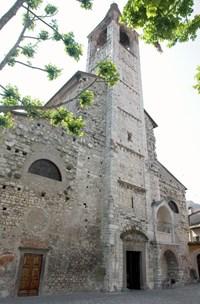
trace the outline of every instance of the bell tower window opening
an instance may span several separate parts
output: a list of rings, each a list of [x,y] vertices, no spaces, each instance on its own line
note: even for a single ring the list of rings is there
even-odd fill
[[[46,159],[39,159],[32,163],[27,172],[38,175],[52,179],[59,181],[62,181],[62,179],[60,171],[56,165],[52,162]]]
[[[97,41],[97,50],[101,48],[102,46],[106,44],[107,40],[107,27],[105,30],[101,32]]]
[[[120,31],[120,42],[126,49],[130,51],[130,41],[128,36],[121,28]]]

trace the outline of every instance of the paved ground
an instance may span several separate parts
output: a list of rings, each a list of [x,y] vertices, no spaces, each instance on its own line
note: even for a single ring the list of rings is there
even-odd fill
[[[200,304],[200,283],[195,284],[187,285],[183,287],[179,287],[171,289],[154,290],[144,291],[138,291],[136,290],[123,292],[111,293],[73,293],[60,295],[44,296],[33,297],[19,298],[9,298],[1,300],[0,301],[1,304],[62,304]]]

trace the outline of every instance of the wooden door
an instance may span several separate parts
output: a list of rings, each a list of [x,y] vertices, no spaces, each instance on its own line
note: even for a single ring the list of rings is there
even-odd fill
[[[18,294],[18,296],[33,296],[38,295],[40,279],[42,260],[43,255],[41,254],[31,254],[26,253],[24,256],[23,264],[20,282]]]

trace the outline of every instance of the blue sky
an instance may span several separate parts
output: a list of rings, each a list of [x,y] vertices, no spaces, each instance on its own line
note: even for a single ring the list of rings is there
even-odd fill
[[[155,130],[158,160],[189,189],[186,194],[187,199],[200,203],[199,181],[200,163],[200,121],[199,117],[200,109],[200,97],[192,87],[195,82],[194,80],[195,70],[200,61],[200,35],[195,42],[189,42],[184,44],[180,44],[170,49],[164,48],[164,53],[160,54],[151,46],[140,43],[140,51],[144,104],[146,110],[159,125]],[[40,98],[45,102],[78,70],[85,70],[87,47],[87,36],[104,17],[110,6],[113,0],[94,0],[93,12],[80,9],[78,1],[72,1],[52,0],[59,8],[58,20],[63,32],[73,31],[77,40],[84,46],[84,55],[78,63],[72,59],[64,56],[61,45],[50,45],[50,48],[42,47],[37,63],[41,65],[44,63],[52,62],[63,68],[62,76],[53,82],[49,82],[41,72],[35,72],[24,67],[18,67],[14,69],[7,67],[0,74],[0,83],[6,84],[11,83],[16,84],[24,95],[29,95]],[[0,34],[1,43],[0,56],[3,57],[3,55],[10,47],[20,31],[20,14],[8,25],[4,29]],[[0,1],[0,16],[16,1],[14,0],[7,0],[5,1]],[[127,0],[116,0],[121,12]],[[200,4],[198,0],[196,7],[200,13]]]

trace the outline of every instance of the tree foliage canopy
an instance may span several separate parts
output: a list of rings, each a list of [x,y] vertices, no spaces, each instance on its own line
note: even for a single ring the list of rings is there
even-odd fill
[[[200,29],[200,14],[194,14],[194,0],[128,0],[124,8],[121,20],[133,29],[138,29],[142,30],[141,38],[143,39],[145,43],[154,45],[160,53],[162,51],[161,42],[167,42],[167,47],[173,47],[177,42],[181,43],[196,39],[198,30]],[[194,87],[200,94],[200,65],[197,69],[197,73],[195,77],[196,83]]]
[[[7,65],[14,66],[18,64],[45,72],[49,80],[55,80],[61,73],[62,69],[51,63],[46,64],[42,67],[33,65],[33,60],[38,51],[38,48],[40,44],[50,41],[63,44],[64,52],[78,62],[82,53],[82,46],[75,39],[73,32],[61,33],[56,17],[58,10],[56,6],[51,4],[46,4],[45,0],[16,0],[12,7],[0,18],[0,30],[17,14],[18,10],[23,10],[22,27],[21,32],[11,48],[0,63],[0,71]],[[200,14],[194,14],[194,0],[128,0],[126,4],[121,17],[121,21],[133,28],[142,30],[141,38],[147,43],[153,45],[162,53],[161,42],[167,42],[170,48],[179,42],[185,42],[193,40],[197,37],[197,32],[200,27]],[[75,117],[63,107],[59,108],[51,109],[44,107],[40,100],[31,98],[30,96],[23,96],[19,93],[18,88],[13,85],[4,86],[0,84],[2,90],[0,104],[0,126],[4,128],[12,126],[13,122],[12,112],[21,109],[31,118],[38,117],[42,117],[49,120],[54,126],[61,125],[66,128],[67,132],[78,136],[82,135],[82,128],[84,124],[82,117]],[[116,84],[119,78],[119,74],[114,64],[110,60],[100,61],[97,65],[97,75],[105,79],[110,87]],[[79,93],[77,97],[81,108],[85,107],[94,103],[94,93],[87,87],[83,92]],[[75,0],[80,2],[80,6],[85,9],[92,9],[93,0]],[[194,87],[200,95],[200,65],[195,76],[196,83]]]
[[[200,27],[200,15],[193,15],[194,9],[194,0],[164,0],[166,1],[158,0],[128,0],[128,1],[124,9],[121,21],[126,23],[130,26],[135,29],[142,29],[142,39],[147,43],[155,45],[157,47],[161,42],[166,41],[168,42],[168,46],[172,46],[179,42],[185,42],[189,40],[194,40],[197,36],[197,32]]]
[[[77,61],[79,60],[82,53],[82,46],[76,42],[73,32],[61,33],[57,21],[55,17],[58,11],[57,7],[49,3],[45,5],[45,0],[17,0],[7,13],[0,18],[0,29],[2,29],[20,9],[24,10],[22,21],[22,29],[21,33],[11,48],[0,63],[0,71],[7,65],[14,66],[17,64],[21,64],[27,67],[45,72],[50,80],[56,79],[61,73],[61,69],[51,63],[44,65],[44,67],[33,66],[32,61],[37,52],[39,44],[46,42],[50,40],[57,43],[59,42],[63,44],[65,53]],[[0,102],[0,126],[4,128],[12,127],[14,119],[11,113],[17,110],[22,110],[29,118],[41,117],[49,120],[52,125],[56,126],[61,125],[70,134],[78,136],[83,135],[82,129],[84,125],[82,117],[75,117],[63,107],[48,108],[48,106],[43,106],[42,102],[37,99],[33,99],[29,96],[21,96],[17,87],[10,84],[5,87],[0,84],[2,90]],[[115,85],[119,79],[119,75],[115,66],[110,60],[98,62],[98,69],[97,74],[105,80],[109,86]],[[91,90],[86,88],[76,96],[78,99],[80,107],[84,108],[94,103],[94,94]],[[92,0],[75,0],[80,2],[82,8],[88,9],[92,9]]]

